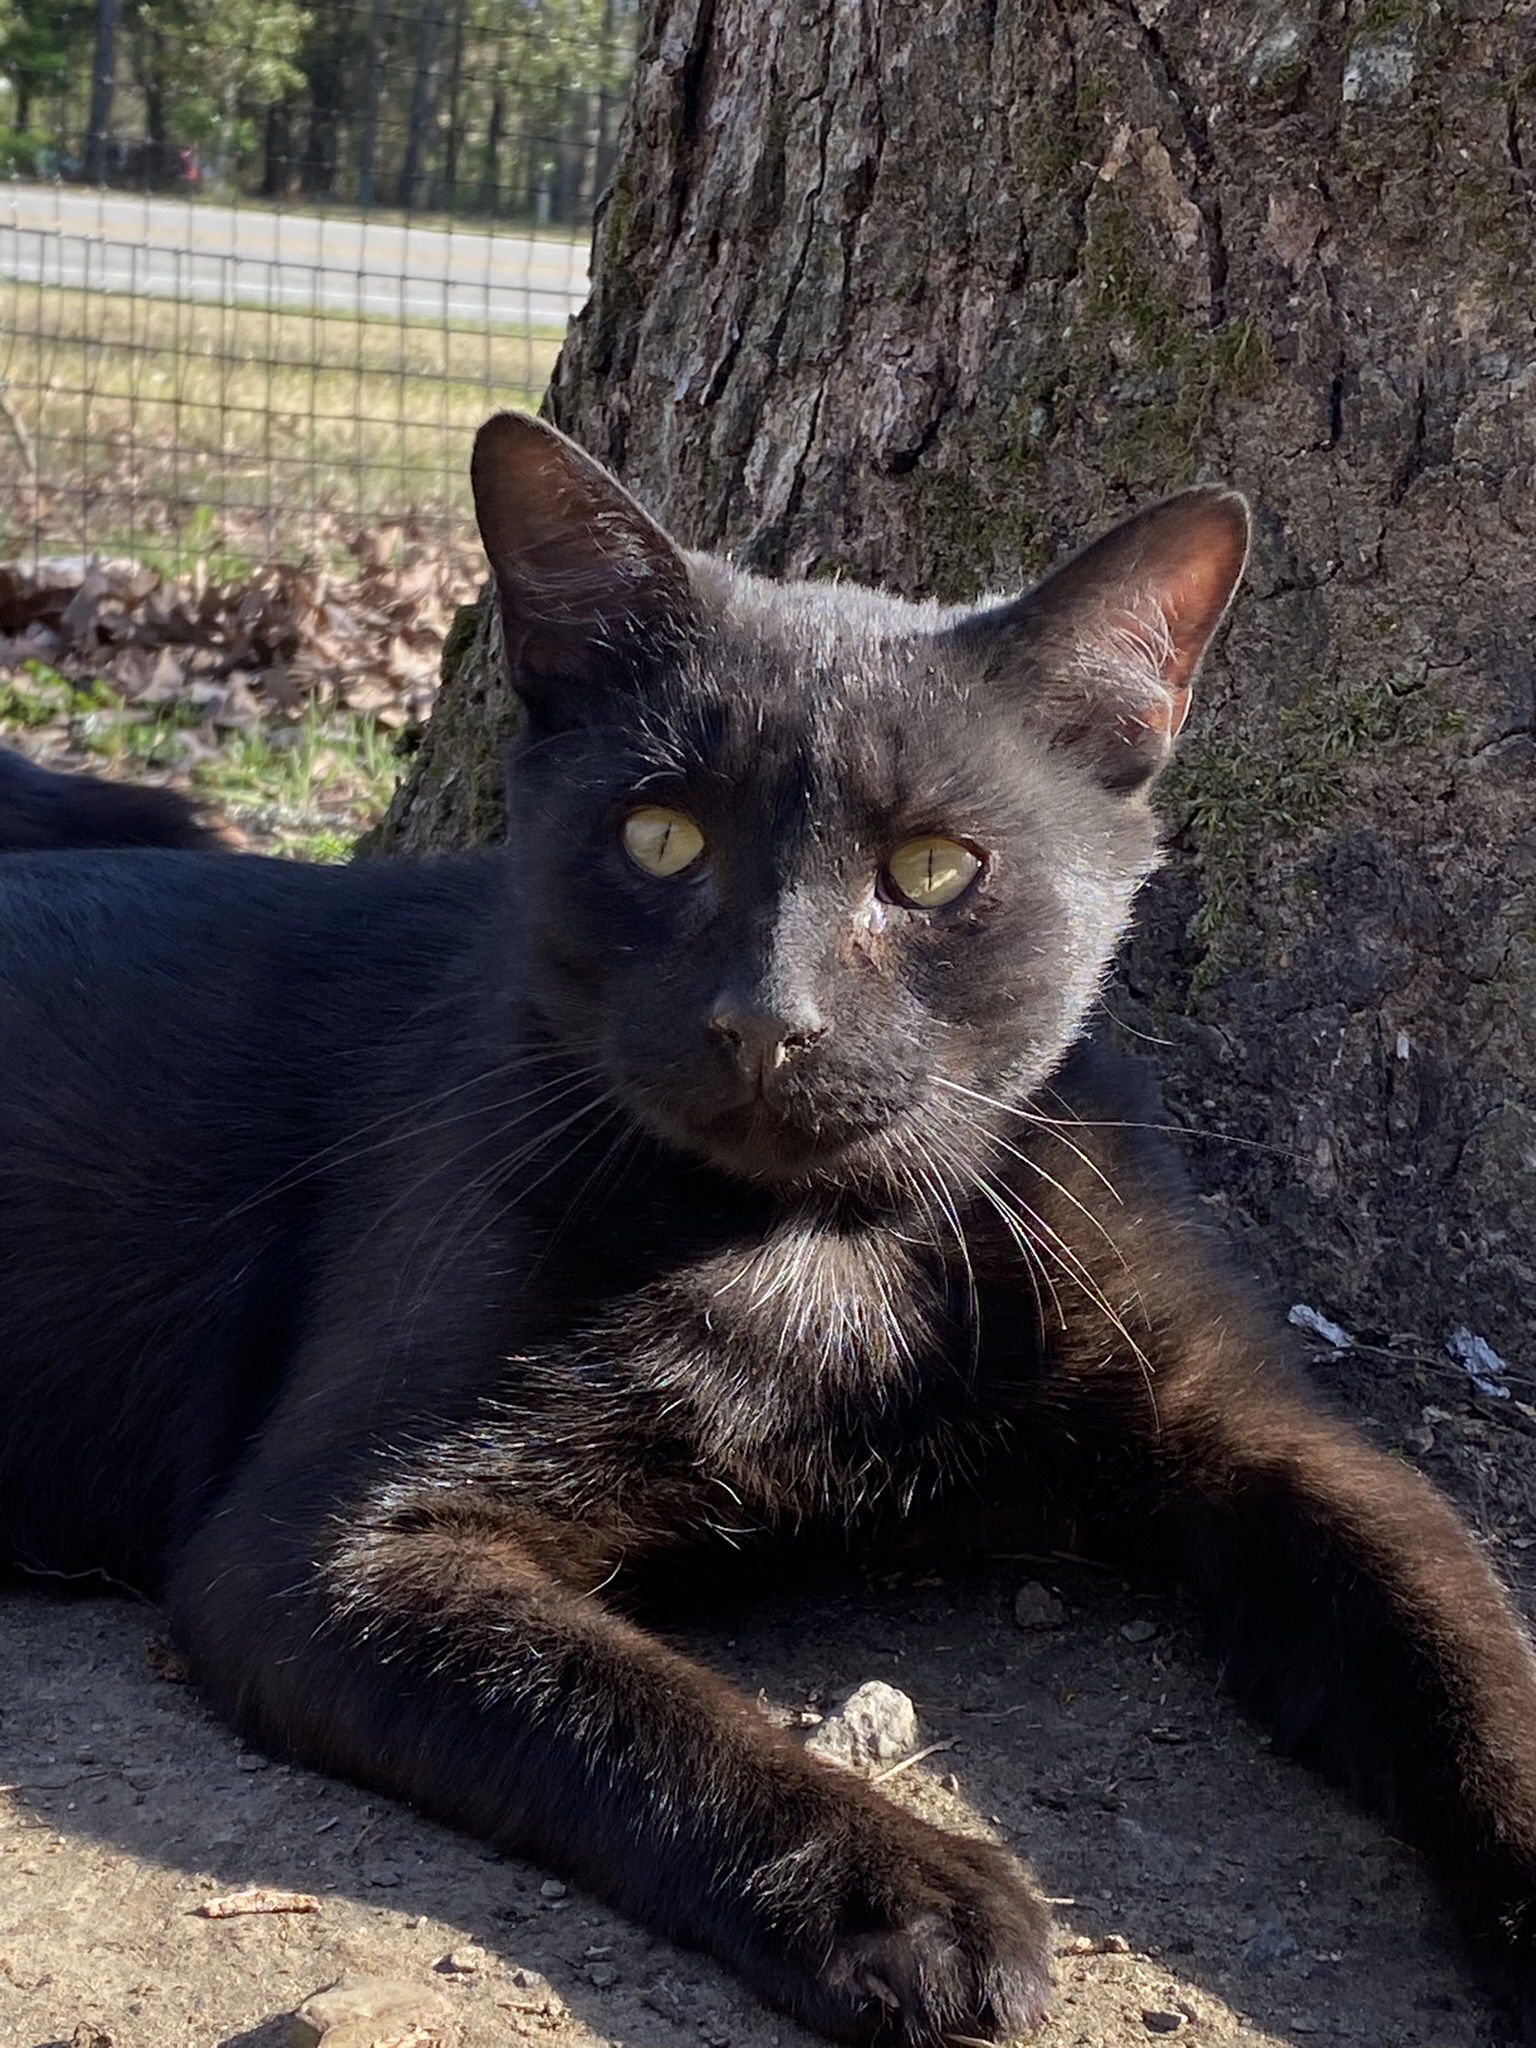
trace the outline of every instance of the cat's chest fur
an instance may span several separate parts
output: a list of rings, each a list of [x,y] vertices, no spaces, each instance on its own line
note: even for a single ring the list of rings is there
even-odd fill
[[[839,1226],[812,1204],[785,1212],[759,1237],[721,1243],[679,1263],[585,1320],[533,1368],[543,1399],[558,1398],[582,1433],[582,1477],[589,1485],[597,1469],[593,1448],[611,1441],[617,1454],[601,1461],[615,1479],[623,1464],[629,1515],[642,1530],[655,1506],[676,1535],[679,1512],[695,1533],[751,1535],[831,1517],[839,1521],[937,1489],[950,1458],[948,1404],[942,1397],[954,1341],[943,1268],[930,1249],[891,1228]],[[602,1510],[603,1502],[590,1493],[578,1505],[585,1516]],[[649,1441],[649,1456],[634,1457],[639,1440]]]

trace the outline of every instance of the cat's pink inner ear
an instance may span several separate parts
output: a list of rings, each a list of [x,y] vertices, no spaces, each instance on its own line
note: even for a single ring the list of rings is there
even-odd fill
[[[486,422],[477,436],[470,470],[478,522],[498,590],[508,653],[515,669],[554,674],[578,674],[601,652],[622,653],[628,641],[677,629],[690,601],[686,564],[669,539],[609,473],[553,427],[528,415],[503,413]]]
[[[981,613],[954,629],[956,642],[977,657],[990,684],[1016,690],[1019,709],[1059,747],[1073,751],[1114,791],[1141,789],[1158,773],[1187,717],[1199,663],[1236,590],[1246,561],[1249,533],[1248,505],[1238,493],[1219,487],[1197,487],[1143,509],[1104,535],[1011,604]]]
[[[1211,637],[1229,605],[1247,558],[1249,528],[1246,504],[1236,493],[1198,490],[1170,500],[1120,530],[1126,544],[1121,586],[1094,630],[1110,651],[1157,685],[1137,714],[1149,733],[1171,744],[1188,718],[1194,677]]]

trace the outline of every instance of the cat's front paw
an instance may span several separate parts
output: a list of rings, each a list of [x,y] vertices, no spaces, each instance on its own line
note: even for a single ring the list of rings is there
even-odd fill
[[[1029,2033],[1044,2019],[1050,1996],[1050,1924],[1048,1911],[1015,1858],[990,1844],[947,1834],[909,1817],[892,1815],[892,1823],[858,1841],[841,1874],[842,1897],[815,1901],[822,1910],[805,1916],[807,1966],[798,1984],[793,1978],[779,1987],[779,1999],[809,2025],[839,2040],[890,2044],[890,2048],[934,2048],[952,2037],[1000,2043]]]

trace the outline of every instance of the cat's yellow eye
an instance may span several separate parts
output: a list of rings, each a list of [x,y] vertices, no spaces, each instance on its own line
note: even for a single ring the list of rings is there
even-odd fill
[[[676,876],[693,866],[704,850],[704,837],[697,824],[683,812],[663,806],[641,806],[629,812],[622,825],[622,838],[625,849],[632,860],[647,873],[664,878]]]
[[[895,894],[912,908],[933,909],[953,903],[968,890],[983,866],[979,857],[961,844],[943,836],[924,836],[902,843],[891,856],[884,873]]]

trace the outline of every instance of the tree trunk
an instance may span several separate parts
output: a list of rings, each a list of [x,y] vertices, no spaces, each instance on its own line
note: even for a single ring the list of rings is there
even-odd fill
[[[478,199],[478,211],[487,216],[493,216],[500,211],[500,161],[503,143],[506,103],[505,87],[501,68],[502,58],[498,50]]]
[[[436,114],[435,70],[443,17],[443,0],[425,0],[419,22],[415,56],[415,71],[407,125],[404,156],[397,189],[396,206],[407,211],[417,206],[423,164],[429,151],[431,130]]]
[[[1532,553],[1536,529],[1536,335],[1528,271],[1536,145],[1536,8],[1284,1],[1238,10],[1178,0],[998,0],[659,0],[597,239],[594,292],[555,373],[551,413],[686,539],[774,573],[851,576],[954,599],[1014,586],[1138,501],[1198,477],[1231,479],[1255,499],[1259,536],[1252,577],[1166,793],[1171,865],[1147,898],[1110,1011],[1157,1038],[1174,1118],[1243,1141],[1205,1147],[1197,1170],[1286,1286],[1358,1332],[1412,1330],[1440,1342],[1458,1324],[1536,1363],[1536,717]],[[484,834],[496,807],[494,740],[510,718],[480,635],[467,641],[420,769],[383,835],[407,850]]]
[[[99,185],[104,181],[107,155],[106,144],[111,123],[116,67],[116,44],[119,14],[119,0],[97,0],[95,38],[83,165],[83,175],[87,183]]]
[[[270,102],[267,108],[264,130],[263,172],[258,194],[264,198],[279,200],[287,196],[290,180],[290,164],[292,148],[292,106],[288,100]]]
[[[459,0],[453,15],[453,33],[447,79],[442,94],[445,116],[440,129],[441,154],[438,172],[436,205],[442,211],[457,212],[459,205],[459,160],[462,141],[462,97],[465,29],[463,0]]]
[[[305,198],[329,198],[334,192],[337,178],[339,147],[339,121],[344,101],[344,85],[338,52],[331,48],[312,60],[309,67],[310,104],[304,150],[300,166],[300,187]]]
[[[362,125],[359,151],[358,202],[360,210],[367,212],[374,206],[376,192],[376,164],[385,33],[385,0],[370,0],[367,61]]]

